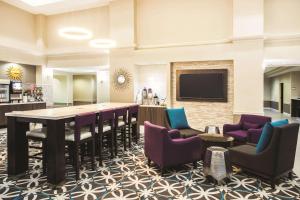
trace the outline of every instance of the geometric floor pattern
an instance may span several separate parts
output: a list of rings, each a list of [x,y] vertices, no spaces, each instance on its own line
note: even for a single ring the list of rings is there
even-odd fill
[[[130,150],[124,151],[120,148],[118,157],[112,159],[106,158],[102,167],[97,163],[96,171],[92,171],[88,161],[81,167],[80,176],[80,180],[76,183],[74,171],[72,166],[67,166],[66,182],[58,188],[54,188],[47,184],[46,177],[42,175],[41,165],[41,161],[37,160],[30,160],[30,170],[25,174],[14,177],[8,177],[6,171],[6,130],[1,128],[0,133],[0,199],[34,199],[32,200],[42,199],[46,200],[51,199],[61,200],[66,199],[79,200],[106,199],[110,200],[114,199],[123,200],[128,199],[135,200],[162,200],[177,199],[185,200],[189,199],[206,200],[272,200],[285,200],[300,199],[300,180],[295,174],[292,180],[285,178],[281,179],[274,190],[269,184],[261,181],[236,170],[235,169],[230,182],[218,185],[211,182],[203,175],[202,162],[198,161],[198,168],[194,169],[192,165],[189,164],[167,170],[163,177],[160,176],[160,172],[157,167],[153,164],[149,167],[143,153],[143,140],[142,137],[139,144],[134,144]]]

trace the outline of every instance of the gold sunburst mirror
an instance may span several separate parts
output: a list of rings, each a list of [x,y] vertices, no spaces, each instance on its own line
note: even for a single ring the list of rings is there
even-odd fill
[[[114,87],[117,90],[122,90],[128,88],[131,82],[131,74],[126,70],[122,68],[118,68],[120,69],[116,69],[113,75],[112,79]]]
[[[21,80],[23,76],[23,72],[21,68],[22,67],[16,66],[11,66],[7,68],[7,75],[10,80],[16,80],[21,81]]]

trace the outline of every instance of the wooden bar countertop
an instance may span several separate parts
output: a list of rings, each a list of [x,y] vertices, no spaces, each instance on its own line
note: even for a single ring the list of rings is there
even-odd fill
[[[17,117],[27,118],[44,119],[54,120],[70,118],[75,117],[76,115],[85,113],[90,112],[98,112],[102,110],[118,108],[126,107],[134,105],[137,105],[134,103],[101,103],[99,104],[94,104],[75,106],[66,107],[52,108],[36,110],[24,111],[15,111],[8,113],[5,114],[6,116]]]

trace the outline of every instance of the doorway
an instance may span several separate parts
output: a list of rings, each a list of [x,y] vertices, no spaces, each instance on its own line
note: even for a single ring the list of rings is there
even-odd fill
[[[284,83],[280,83],[280,112],[283,113],[284,111]]]

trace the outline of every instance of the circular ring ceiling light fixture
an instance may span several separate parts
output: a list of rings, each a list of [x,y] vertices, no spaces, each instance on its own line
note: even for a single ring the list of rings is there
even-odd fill
[[[89,39],[93,36],[92,32],[84,28],[78,27],[67,27],[59,30],[59,35],[67,39],[76,40],[85,40]]]
[[[108,39],[94,39],[90,41],[89,44],[91,47],[96,48],[104,49],[108,49],[116,47],[116,42],[112,40]]]

